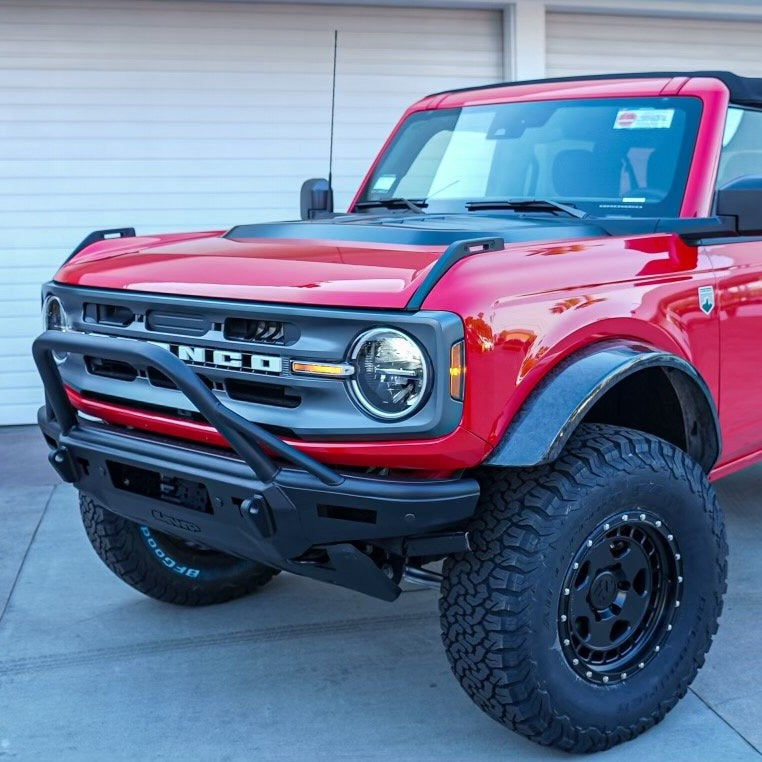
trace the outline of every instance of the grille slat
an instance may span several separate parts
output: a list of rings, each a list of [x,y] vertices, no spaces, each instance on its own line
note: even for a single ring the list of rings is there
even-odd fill
[[[124,362],[89,356],[85,356],[84,359],[88,372],[94,375],[117,380],[126,381],[134,381],[138,376],[138,372],[136,368],[128,363]]]
[[[241,318],[226,318],[223,333],[225,338],[231,340],[282,345],[286,344],[286,324],[279,321],[264,320]]]
[[[213,325],[205,316],[186,313],[177,313],[153,310],[149,310],[146,315],[146,328],[151,331],[182,336],[200,337],[208,333]]]

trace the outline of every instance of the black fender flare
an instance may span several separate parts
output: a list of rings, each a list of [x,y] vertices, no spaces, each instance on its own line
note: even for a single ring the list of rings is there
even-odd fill
[[[569,438],[598,400],[623,379],[643,369],[657,367],[662,368],[681,402],[687,449],[708,474],[718,458],[721,448],[721,436],[717,409],[707,384],[698,371],[686,360],[672,353],[629,342],[606,342],[592,345],[566,358],[547,374],[525,401],[507,428],[500,442],[483,464],[488,466],[511,467],[530,467],[554,461],[558,457]]]

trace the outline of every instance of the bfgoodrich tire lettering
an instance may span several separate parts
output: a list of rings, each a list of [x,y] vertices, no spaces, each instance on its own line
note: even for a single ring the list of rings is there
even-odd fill
[[[490,716],[536,742],[575,752],[602,750],[632,738],[661,720],[684,694],[702,664],[716,629],[725,589],[727,551],[722,514],[714,492],[699,466],[681,451],[661,440],[639,432],[600,425],[583,425],[554,464],[528,470],[487,470],[481,475],[482,495],[479,510],[470,527],[472,551],[446,560],[440,607],[443,641],[454,673],[469,696]],[[580,655],[564,645],[563,601],[573,560],[607,518],[629,513],[652,528],[661,519],[679,544],[679,583],[672,587],[679,601],[657,625],[650,650],[623,679],[609,679],[605,664],[599,671],[575,669],[571,661]],[[598,607],[609,606],[609,597],[598,590],[593,597]]]
[[[80,494],[80,509],[85,530],[97,554],[110,570],[125,582],[141,592],[156,599],[175,604],[198,606],[225,602],[248,594],[267,583],[278,571],[264,565],[184,542],[167,534],[120,517],[98,503],[91,496]]]

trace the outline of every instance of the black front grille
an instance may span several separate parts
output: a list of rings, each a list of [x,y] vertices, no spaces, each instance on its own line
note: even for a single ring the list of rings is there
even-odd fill
[[[136,368],[128,363],[124,362],[89,356],[85,356],[84,359],[88,372],[94,375],[117,380],[128,381],[133,381],[138,377],[138,372]]]
[[[196,337],[205,335],[212,327],[211,323],[205,316],[196,314],[153,310],[148,310],[145,323],[148,330],[162,333]]]
[[[235,400],[295,409],[301,402],[301,398],[294,390],[275,384],[263,384],[254,382],[229,379],[225,381],[225,388],[229,397]]]
[[[147,378],[151,384],[160,388],[171,389],[177,389],[176,384],[164,374],[154,368],[149,367],[146,372]],[[201,380],[209,389],[213,389],[214,386],[212,381],[206,376],[202,374],[197,374]]]
[[[83,306],[83,318],[84,322],[119,327],[125,327],[130,325],[135,319],[135,313],[127,307],[115,305],[96,303],[85,303]]]
[[[289,335],[295,332],[295,327],[279,321],[263,320],[240,318],[226,318],[224,325],[224,337],[230,340],[282,345],[293,342],[296,337]]]

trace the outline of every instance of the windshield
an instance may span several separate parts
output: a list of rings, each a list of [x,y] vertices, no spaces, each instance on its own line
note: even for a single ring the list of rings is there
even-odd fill
[[[568,203],[595,216],[678,216],[701,112],[700,100],[687,97],[645,97],[620,99],[588,99],[510,103],[416,112],[404,122],[373,172],[358,201],[365,203],[398,197],[425,204],[427,212],[465,212],[469,203],[497,200],[538,199]]]

